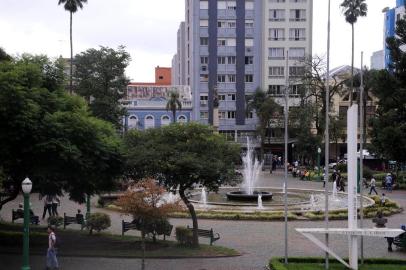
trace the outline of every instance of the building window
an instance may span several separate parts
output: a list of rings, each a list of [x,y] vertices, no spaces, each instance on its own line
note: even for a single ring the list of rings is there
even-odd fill
[[[153,128],[155,127],[154,118],[152,115],[149,115],[145,117],[145,125],[144,123],[145,129]]]
[[[138,117],[134,115],[131,115],[128,120],[128,128],[131,129],[136,129],[138,126]]]
[[[290,67],[289,68],[289,75],[293,77],[300,77],[304,76],[305,72],[305,67],[301,66],[292,66]]]
[[[209,42],[209,39],[206,37],[201,37],[200,40],[200,45],[203,46],[207,46]]]
[[[252,83],[253,81],[253,75],[251,74],[246,74],[245,77],[245,82],[248,83]]]
[[[306,10],[304,9],[291,9],[290,12],[290,21],[306,21]]]
[[[227,59],[227,63],[231,65],[231,64],[235,64],[236,62],[236,56],[228,56]]]
[[[202,111],[200,113],[200,118],[203,119],[208,119],[208,112]]]
[[[268,92],[269,95],[275,96],[279,96],[284,94],[284,91],[283,93],[285,86],[283,85],[269,85]]]
[[[200,3],[200,9],[203,10],[207,10],[209,6],[208,3],[208,1],[206,0],[201,0]]]
[[[253,56],[245,56],[245,65],[249,65],[253,64]]]
[[[224,75],[217,75],[217,82],[222,83],[224,83],[226,80],[226,76]]]
[[[221,47],[222,46],[236,46],[236,39],[234,38],[219,38],[217,41],[217,45]]]
[[[201,95],[200,98],[200,106],[207,106],[208,102],[208,95]]]
[[[219,111],[218,113],[219,119],[226,119],[226,112],[224,111]]]
[[[206,20],[201,19],[200,22],[200,27],[208,27],[209,26],[209,22],[210,21]]]
[[[290,92],[291,90],[290,95],[296,96],[300,95],[301,89],[302,89],[302,85],[292,85],[290,90]]]
[[[248,112],[247,115],[247,119],[252,119],[253,117],[253,112],[251,111],[252,112]]]
[[[308,1],[306,0],[290,0],[291,3],[305,3]]]
[[[229,74],[231,75],[227,75],[228,79],[228,82],[232,82],[232,83],[236,81],[236,75],[234,74]]]
[[[273,67],[269,67],[269,77],[283,77],[284,75],[284,67],[282,66],[271,66]]]
[[[299,60],[303,60],[305,57],[305,48],[290,48],[289,51],[289,59]]]
[[[284,53],[284,48],[269,48],[269,59],[272,59],[281,60],[285,58]]]
[[[245,27],[248,28],[253,28],[254,26],[254,20],[250,19],[246,19],[245,22]]]
[[[186,123],[187,121],[187,117],[184,115],[179,115],[177,119],[178,123]]]
[[[291,28],[289,31],[289,39],[292,40],[297,41],[306,40],[306,29],[304,28]]]
[[[220,10],[228,9],[231,10],[236,10],[236,1],[234,0],[224,0],[222,1],[217,1],[217,8]]]
[[[270,3],[285,3],[285,0],[269,0]]]
[[[285,30],[282,28],[270,28],[269,31],[269,40],[274,40],[276,41],[281,40],[285,40]]]
[[[220,20],[217,22],[218,28],[236,28],[236,21],[234,20]]]
[[[206,55],[205,57],[201,57],[200,60],[201,60],[201,64],[208,64],[208,59],[209,59]]]
[[[232,101],[235,101],[236,99],[236,94],[228,94],[228,99]]]
[[[165,115],[161,117],[161,126],[166,126],[170,124],[170,117],[166,115]]]
[[[218,96],[219,101],[225,101],[226,99],[225,100],[225,95],[223,94],[219,95]]]
[[[270,9],[269,12],[269,21],[285,21],[285,10],[283,9]]]
[[[227,118],[230,119],[235,119],[236,112],[234,111],[227,111]]]
[[[219,56],[221,57],[217,57],[217,63],[220,64],[225,64],[226,62],[226,57],[224,56]]]

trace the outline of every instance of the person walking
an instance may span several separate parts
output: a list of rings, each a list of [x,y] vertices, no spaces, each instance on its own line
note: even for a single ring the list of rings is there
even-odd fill
[[[392,177],[390,173],[389,172],[385,178],[385,183],[386,187],[389,192],[392,192]]]
[[[56,255],[57,250],[56,247],[56,242],[57,240],[55,232],[53,228],[54,227],[49,226],[47,231],[48,233],[48,246],[46,258],[46,269],[49,270],[55,269],[59,269],[59,264]]]
[[[60,203],[60,199],[56,196],[58,195],[54,195],[53,197],[52,195],[52,215],[55,216],[59,216],[58,212],[57,211],[58,204]]]
[[[376,190],[376,181],[374,177],[372,175],[370,183],[370,188],[369,195],[370,195],[373,193],[371,192],[375,192],[376,195],[378,195],[378,192]]]
[[[42,219],[45,219],[46,215],[47,210],[50,218],[51,215],[52,217],[52,196],[50,195],[46,195],[44,201],[44,207],[43,212]]]

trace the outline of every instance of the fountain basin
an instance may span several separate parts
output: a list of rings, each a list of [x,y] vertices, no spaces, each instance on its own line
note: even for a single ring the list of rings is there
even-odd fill
[[[259,191],[254,191],[253,194],[249,194],[244,191],[234,191],[232,192],[227,192],[226,195],[228,200],[237,201],[252,201],[254,202],[258,200],[258,195],[261,195],[263,201],[267,201],[272,200],[272,198],[273,194],[271,192]]]

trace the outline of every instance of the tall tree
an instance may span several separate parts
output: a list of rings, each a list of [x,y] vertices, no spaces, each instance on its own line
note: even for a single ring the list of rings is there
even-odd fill
[[[126,114],[126,110],[121,106],[120,101],[125,95],[129,80],[125,75],[125,70],[131,59],[130,55],[125,51],[125,47],[119,46],[117,50],[106,47],[100,47],[100,49],[90,49],[82,53],[75,56],[75,60],[76,68],[74,76],[77,83],[77,93],[85,98],[88,102],[93,115],[113,124],[119,129],[122,127],[122,117]]]
[[[406,163],[406,105],[406,53],[401,49],[406,43],[406,17],[397,21],[396,35],[386,40],[387,46],[390,51],[390,55],[392,62],[390,70],[379,70],[375,76],[372,91],[379,100],[378,107],[375,117],[372,122],[372,132],[371,130],[372,143],[370,150],[379,156],[389,160],[395,160],[401,163]]]
[[[180,98],[179,93],[176,91],[170,91],[169,96],[169,98],[166,105],[166,110],[169,111],[169,109],[172,113],[173,117],[173,123],[177,122],[176,121],[176,113],[178,109],[180,111],[182,108],[182,103],[179,98]]]
[[[261,140],[260,157],[262,161],[264,157],[264,148],[266,137],[267,132],[270,128],[271,120],[276,117],[281,110],[281,106],[274,101],[272,97],[268,95],[261,89],[257,88],[253,95],[247,98],[247,113],[253,112],[254,110],[259,120],[258,132],[260,136]]]
[[[0,47],[0,61],[11,61],[12,59],[12,57],[6,53],[6,51],[4,49]]]
[[[353,100],[352,95],[353,97],[353,88],[354,66],[354,45],[355,41],[354,36],[354,25],[357,21],[359,17],[363,17],[367,16],[367,12],[368,10],[366,2],[366,0],[344,0],[341,4],[340,6],[342,7],[344,16],[347,23],[351,24],[352,30],[352,49],[351,72],[351,81],[350,86],[351,84],[350,93],[350,105],[352,105]]]
[[[87,3],[87,0],[58,0],[58,5],[64,4],[64,9],[70,13],[70,92],[72,95],[73,91],[73,40],[72,33],[73,13],[77,12],[79,8],[82,9],[83,7],[83,3]]]
[[[326,88],[325,77],[327,72],[325,59],[319,56],[315,56],[311,58],[305,59],[303,63],[304,67],[304,75],[299,79],[303,85],[302,102],[305,104],[312,104],[313,108],[315,128],[318,136],[323,136],[324,132],[325,115],[326,107]],[[335,96],[343,94],[345,85],[348,80],[347,76],[340,74],[335,74],[330,77],[330,88],[328,100],[330,104],[331,104]]]
[[[221,185],[232,182],[235,178],[235,163],[240,160],[239,149],[237,145],[227,142],[223,136],[216,134],[207,126],[195,123],[190,123],[186,124],[175,124],[155,129],[149,129],[145,131],[140,131],[132,130],[126,134],[125,141],[125,147],[127,150],[128,171],[127,172],[130,178],[139,180],[145,177],[151,177],[158,180],[169,191],[178,192],[182,200],[188,209],[192,218],[193,224],[193,233],[194,245],[198,245],[198,223],[193,204],[190,202],[186,192],[193,189],[194,185],[201,185],[210,191],[216,191]]]
[[[54,194],[66,191],[71,198],[79,202],[83,202],[85,194],[93,194],[103,190],[110,190],[115,186],[115,181],[122,171],[121,141],[110,124],[91,116],[83,99],[77,96],[68,95],[63,89],[63,84],[58,79],[54,81],[50,75],[58,72],[45,69],[35,61],[30,61],[26,58],[12,62],[0,61],[0,169],[5,177],[3,188],[8,191],[8,197],[0,200],[0,209],[6,203],[15,199],[21,189],[21,181],[27,176],[31,178],[35,190],[43,193]],[[56,89],[46,89],[52,86]]]

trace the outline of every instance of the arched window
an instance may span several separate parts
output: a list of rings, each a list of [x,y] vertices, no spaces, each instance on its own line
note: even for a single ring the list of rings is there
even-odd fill
[[[147,115],[145,118],[145,129],[153,128],[155,127],[154,118],[152,115]]]
[[[128,120],[128,128],[130,129],[134,129],[138,128],[138,117],[134,115],[131,115]]]
[[[181,123],[186,123],[187,121],[187,119],[185,115],[180,115],[178,118],[178,122]]]
[[[170,117],[167,115],[165,115],[161,117],[161,126],[166,126],[170,124]]]

